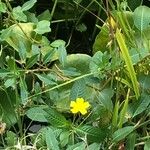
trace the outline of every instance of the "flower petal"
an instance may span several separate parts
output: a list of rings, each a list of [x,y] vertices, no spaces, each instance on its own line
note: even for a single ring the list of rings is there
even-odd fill
[[[77,104],[81,104],[84,103],[84,99],[82,98],[77,98],[76,101]]]
[[[78,109],[74,108],[73,109],[72,107],[71,112],[75,114],[76,113],[78,113]]]
[[[84,102],[84,106],[85,108],[89,108],[90,106],[89,102]]]
[[[85,115],[87,112],[87,110],[85,109],[80,109],[80,113],[83,115]]]
[[[76,104],[76,102],[75,101],[71,101],[70,106],[70,107],[74,107]]]

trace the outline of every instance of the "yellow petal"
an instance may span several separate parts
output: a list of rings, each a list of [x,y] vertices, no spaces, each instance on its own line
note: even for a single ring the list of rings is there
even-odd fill
[[[84,107],[86,108],[90,107],[90,106],[89,102],[84,102]]]
[[[71,112],[75,114],[76,113],[78,113],[78,109],[74,108],[73,109],[72,107]]]
[[[84,99],[82,98],[77,98],[76,101],[77,104],[81,104],[84,103]]]
[[[76,102],[75,101],[71,101],[70,106],[70,107],[74,107],[76,104]]]
[[[87,110],[85,109],[80,109],[80,113],[83,115],[85,115],[87,112]]]

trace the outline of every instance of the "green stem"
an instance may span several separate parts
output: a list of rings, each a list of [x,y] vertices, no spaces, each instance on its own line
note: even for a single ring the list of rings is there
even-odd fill
[[[51,15],[50,22],[52,19],[57,5],[58,0],[55,0],[51,13]]]

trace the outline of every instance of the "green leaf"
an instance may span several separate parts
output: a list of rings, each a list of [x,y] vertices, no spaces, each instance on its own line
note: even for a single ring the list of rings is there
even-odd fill
[[[133,65],[131,58],[129,54],[128,49],[125,42],[123,35],[119,29],[117,29],[116,34],[116,38],[119,46],[122,53],[122,56],[125,61],[126,65],[127,65],[127,69],[129,73],[129,75],[131,79],[132,83],[136,98],[137,99],[139,98],[140,94],[138,86],[138,82],[137,80],[135,71]]]
[[[113,142],[118,142],[123,139],[127,136],[132,132],[133,132],[135,128],[133,127],[135,126],[129,126],[119,129],[113,133],[112,138],[113,136]]]
[[[37,53],[36,55],[34,55],[30,58],[28,60],[26,64],[26,68],[31,68],[36,62],[37,64],[38,58],[39,55]]]
[[[47,126],[46,136],[46,140],[47,148],[53,150],[59,150],[59,145],[58,147],[59,144],[52,129],[48,127]]]
[[[33,7],[34,5],[37,1],[38,0],[30,0],[26,2],[22,5],[22,11],[26,11]]]
[[[27,17],[23,12],[21,7],[20,6],[13,8],[13,12],[12,10],[13,15],[16,20],[26,22],[27,21]]]
[[[139,114],[146,110],[148,106],[150,103],[150,95],[149,95],[145,93],[143,94],[142,94],[140,99],[139,102],[139,103],[136,107],[136,109],[133,115],[133,117],[134,117]]]
[[[85,79],[81,79],[76,81],[75,82],[72,87],[70,93],[70,100],[76,100],[76,98],[84,98],[85,97],[86,89]]]
[[[78,142],[78,143],[73,145],[69,145],[67,149],[65,150],[85,150],[86,146],[87,145],[83,142]]]
[[[54,80],[51,78],[52,77],[45,74],[36,74],[37,77],[43,82],[47,85],[57,85],[56,81],[55,83]]]
[[[100,142],[104,141],[108,134],[109,134],[109,130],[104,128],[102,129],[95,127],[87,125],[82,125],[84,126],[80,126],[75,129],[77,132],[77,133],[81,134],[80,133],[84,136],[87,135],[87,139],[90,141],[95,142]]]
[[[139,82],[142,89],[147,91],[148,90],[150,89],[150,75],[148,74],[149,75],[144,74],[140,74],[139,77]]]
[[[88,146],[88,150],[100,150],[100,144],[98,143],[92,143],[92,144]]]
[[[57,48],[60,46],[65,46],[66,42],[62,40],[56,40],[50,44],[52,47]]]
[[[26,83],[24,79],[22,78],[20,78],[20,84],[19,82],[20,89],[21,103],[24,104],[27,102],[28,98],[28,92]]]
[[[38,22],[36,28],[35,27],[34,31],[39,34],[43,34],[49,32],[51,32],[50,26],[50,22],[46,20],[41,20],[43,21]]]
[[[130,134],[127,138],[126,149],[129,150],[134,150],[136,142],[136,133],[134,132]]]
[[[7,131],[6,135],[8,136],[4,139],[7,141],[7,145],[9,146],[13,146],[17,144],[17,136],[14,132],[10,131]]]
[[[32,107],[34,108],[30,108],[26,113],[27,117],[34,121],[44,122],[48,122],[48,121],[45,116],[48,114],[41,108],[43,107]]]
[[[124,122],[126,113],[127,111],[129,99],[130,88],[127,93],[126,98],[124,102],[124,104],[121,110],[120,115],[118,126],[120,128],[121,128]]]
[[[100,92],[99,93],[98,100],[99,98],[100,104],[101,102],[103,106],[108,110],[112,111],[113,107],[113,105],[111,99],[114,93],[112,89],[108,88],[109,89],[105,89]]]
[[[50,11],[48,10],[46,10],[43,12],[37,17],[39,21],[46,20],[48,20],[49,21],[51,17]]]
[[[70,132],[68,131],[63,131],[60,135],[60,143],[62,147],[66,146],[68,144],[69,140]]]
[[[58,51],[59,59],[60,63],[64,66],[66,60],[67,54],[66,48],[62,45],[58,47]]]
[[[86,25],[83,23],[81,24],[79,24],[76,28],[76,30],[81,32],[85,32],[87,29]]]
[[[56,52],[55,49],[50,50],[44,57],[43,60],[43,64],[45,64],[52,61],[53,57],[54,56]]]
[[[141,31],[142,31],[150,26],[150,8],[146,6],[140,6],[136,8],[133,14],[134,23],[137,28]]]
[[[149,150],[150,148],[150,140],[148,140],[145,142],[144,149],[145,150]]]
[[[6,4],[0,1],[0,12],[5,13],[7,10]]]
[[[49,123],[53,125],[55,127],[64,128],[68,128],[70,126],[70,122],[68,122],[64,116],[62,114],[51,108],[46,109],[44,110],[46,111],[48,115],[46,116]]]
[[[25,62],[27,54],[26,48],[23,42],[20,40],[19,43],[19,51],[18,49],[19,55],[20,57],[23,62]]]
[[[4,78],[10,74],[11,72],[5,69],[0,69],[0,78]]]
[[[14,78],[9,78],[11,79],[7,79],[4,84],[6,88],[11,87],[15,88],[16,84],[16,79]]]

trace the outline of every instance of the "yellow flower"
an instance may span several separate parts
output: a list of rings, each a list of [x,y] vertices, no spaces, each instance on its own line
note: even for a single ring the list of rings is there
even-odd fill
[[[87,112],[87,110],[90,106],[89,102],[87,102],[82,98],[77,98],[75,103],[75,101],[71,101],[70,105],[71,109],[71,111],[74,115],[75,114],[79,112],[83,115],[85,115]]]

